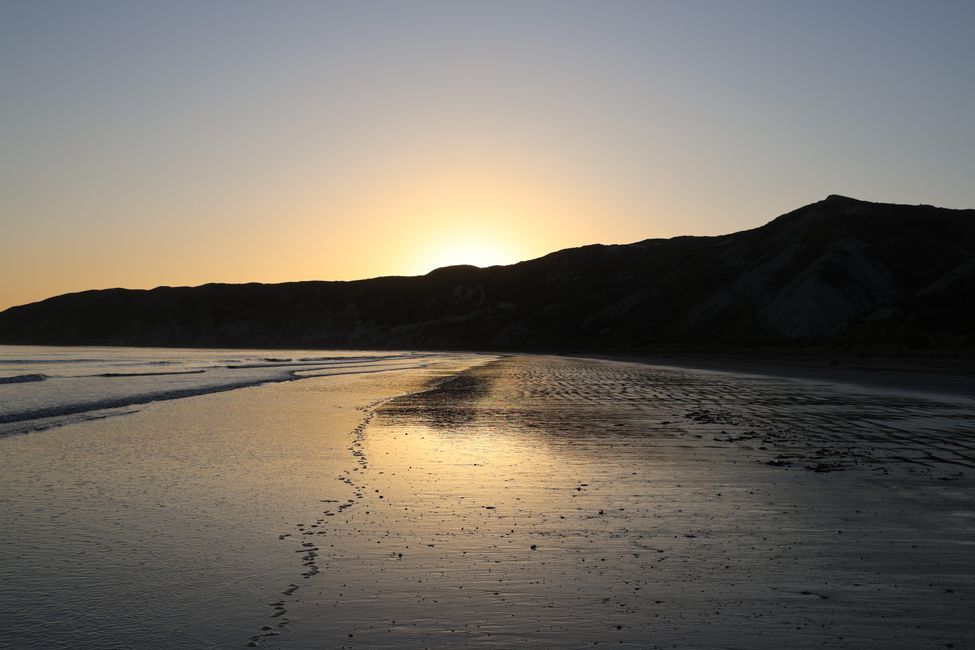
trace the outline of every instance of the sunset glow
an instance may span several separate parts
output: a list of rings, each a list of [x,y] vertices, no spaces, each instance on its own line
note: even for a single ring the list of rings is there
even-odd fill
[[[918,3],[879,21],[870,5],[757,4],[627,3],[535,2],[515,9],[505,3],[416,1],[399,3],[294,3],[285,12],[270,4],[213,2],[173,9],[162,4],[6,3],[0,11],[0,71],[4,111],[0,127],[0,276],[19,280],[0,284],[0,309],[62,293],[96,288],[358,278],[424,273],[439,265],[512,263],[568,247],[688,234],[714,235],[752,228],[780,213],[835,192],[875,200],[963,207],[975,203],[972,106],[970,6],[935,12]],[[890,61],[896,74],[874,74],[878,61]]]
[[[702,648],[961,648],[975,641],[975,79],[975,0],[529,0],[198,0],[189,2],[0,0],[0,588],[0,649],[201,648]]]
[[[429,266],[429,270],[447,266],[462,265],[471,265],[483,268],[496,265],[513,263],[520,260],[511,248],[495,241],[472,238],[473,239],[458,239],[451,242],[432,244],[422,257],[421,265]]]

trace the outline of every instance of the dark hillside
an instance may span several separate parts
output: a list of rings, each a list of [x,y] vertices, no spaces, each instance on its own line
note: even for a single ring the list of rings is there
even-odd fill
[[[719,346],[837,344],[939,347],[975,346],[975,211],[873,203],[832,196],[784,215],[757,229],[716,237],[682,237],[611,246],[595,245],[565,250],[515,265],[482,269],[466,266],[442,268],[420,277],[393,277],[347,282],[224,285],[136,290],[115,289],[63,295],[0,312],[0,343],[292,347],[346,347],[506,349],[627,349],[674,345]]]

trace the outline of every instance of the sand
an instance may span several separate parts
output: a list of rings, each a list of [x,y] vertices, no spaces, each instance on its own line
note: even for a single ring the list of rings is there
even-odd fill
[[[343,479],[358,469],[351,451],[352,433],[380,401],[422,387],[430,380],[489,358],[457,355],[408,372],[390,372],[315,378],[130,407],[130,414],[0,438],[0,612],[0,648],[170,648],[241,647],[270,620],[277,626],[288,621],[273,605],[291,584],[303,582],[312,568],[297,553],[300,523],[309,528],[324,523],[323,510],[350,501],[354,491]]]
[[[971,647],[975,634],[975,400],[958,392],[917,391],[910,381],[892,386],[571,358],[512,356],[456,374],[470,359],[399,373],[306,380],[150,405],[136,414],[0,440],[7,466],[1,484],[0,602],[7,613],[0,640],[7,647],[467,647],[891,648]]]

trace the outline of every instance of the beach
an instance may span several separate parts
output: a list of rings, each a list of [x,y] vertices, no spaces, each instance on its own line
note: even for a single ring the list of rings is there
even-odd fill
[[[975,398],[964,390],[938,391],[938,383],[846,381],[619,361],[548,356],[444,355],[399,370],[311,378],[141,404],[130,413],[0,438],[5,467],[0,492],[0,603],[5,614],[0,646],[14,648],[201,647],[677,647],[734,648],[829,647],[969,647],[975,637],[975,480]]]
[[[0,608],[4,613],[0,647],[9,648],[240,647],[262,626],[276,610],[268,605],[312,569],[295,552],[296,524],[316,525],[328,503],[341,504],[353,498],[354,489],[343,481],[357,469],[350,447],[352,434],[379,401],[423,387],[438,377],[490,358],[453,355],[415,362],[409,374],[383,368],[384,360],[352,372],[343,364],[331,378],[312,378],[73,414],[66,425],[0,437],[4,470],[0,479]],[[81,395],[97,393],[83,377]],[[81,349],[73,357],[106,357]],[[41,383],[69,382],[70,377],[57,377]],[[127,402],[142,394],[129,392]],[[117,377],[101,381],[128,381]]]

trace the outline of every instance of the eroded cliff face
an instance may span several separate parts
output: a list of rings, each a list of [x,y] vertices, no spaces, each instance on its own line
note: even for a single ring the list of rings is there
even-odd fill
[[[870,203],[833,196],[777,218],[761,228],[718,237],[682,237],[617,246],[588,245],[502,268],[450,267],[412,278],[393,277],[351,282],[312,282],[159,288],[150,291],[117,289],[70,294],[0,312],[0,343],[30,343],[231,346],[607,349],[679,344],[712,346],[835,342],[886,345],[974,346],[975,211]]]

